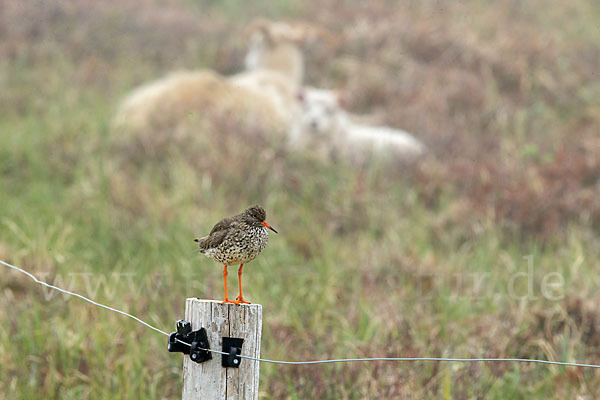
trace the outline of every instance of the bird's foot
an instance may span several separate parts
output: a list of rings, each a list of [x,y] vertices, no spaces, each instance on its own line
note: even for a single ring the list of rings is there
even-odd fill
[[[236,300],[236,301],[229,300],[227,297],[221,304],[224,304],[229,303],[239,305],[240,303],[240,302]]]
[[[251,304],[251,302],[244,300],[245,299],[241,296],[239,296],[235,299],[238,301],[238,304]]]

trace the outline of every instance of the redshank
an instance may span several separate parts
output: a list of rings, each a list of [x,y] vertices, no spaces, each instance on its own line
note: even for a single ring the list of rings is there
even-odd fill
[[[266,213],[262,207],[258,205],[249,206],[243,213],[222,219],[213,227],[208,236],[195,239],[199,246],[198,251],[218,262],[224,264],[223,276],[224,282],[225,300],[221,303],[251,304],[243,299],[242,292],[242,273],[243,265],[254,259],[266,246],[269,234],[267,228],[279,233],[266,222]],[[239,282],[239,295],[234,302],[228,299],[227,290],[227,269],[228,265],[240,265],[238,272]]]

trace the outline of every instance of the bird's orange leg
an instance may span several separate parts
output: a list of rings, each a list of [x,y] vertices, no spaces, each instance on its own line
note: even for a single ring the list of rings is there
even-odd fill
[[[240,302],[238,301],[232,301],[228,299],[227,290],[227,274],[228,276],[227,269],[227,265],[225,265],[224,268],[223,275],[224,279],[224,283],[225,299],[222,303],[223,304],[227,303],[240,304]]]
[[[249,302],[244,300],[242,294],[242,274],[243,264],[241,264],[238,270],[239,286],[239,295],[236,299],[239,303],[248,304],[252,304]]]

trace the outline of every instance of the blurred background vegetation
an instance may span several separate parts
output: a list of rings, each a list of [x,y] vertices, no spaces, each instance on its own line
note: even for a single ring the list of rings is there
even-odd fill
[[[264,307],[263,357],[290,360],[386,356],[521,357],[600,363],[598,270],[600,214],[600,7],[592,0],[555,1],[345,1],[258,1],[248,5],[233,1],[134,0],[0,1],[0,259],[23,267],[45,279],[130,312],[168,332],[183,315],[185,297],[222,298],[221,266],[194,253],[193,237],[208,231],[217,220],[258,202],[266,208],[269,222],[279,230],[261,256],[245,269],[245,295]],[[256,17],[311,21],[329,32],[332,38],[306,47],[306,82],[314,86],[343,89],[351,112],[382,114],[385,124],[411,131],[426,143],[432,155],[413,165],[374,165],[359,169],[342,161],[333,165],[315,162],[309,154],[289,154],[259,135],[252,147],[236,137],[235,129],[223,120],[223,140],[200,148],[179,143],[156,155],[114,146],[109,122],[120,99],[135,86],[174,70],[209,68],[227,75],[242,70],[246,44],[244,30]],[[0,274],[0,399],[180,398],[182,358],[166,352],[166,338],[120,316],[46,291],[19,274],[3,269]],[[261,366],[261,395],[263,399],[361,398],[599,398],[599,376],[592,370],[521,364],[370,363],[320,366]],[[564,277],[564,285],[542,294],[544,278],[554,272]],[[479,287],[472,277],[485,277]]]

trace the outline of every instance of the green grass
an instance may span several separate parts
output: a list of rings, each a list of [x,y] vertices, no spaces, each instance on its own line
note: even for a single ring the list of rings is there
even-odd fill
[[[227,159],[220,172],[196,169],[183,154],[170,154],[166,161],[147,160],[131,169],[117,167],[109,124],[117,99],[141,79],[161,74],[164,60],[148,66],[146,53],[129,58],[121,48],[101,62],[97,79],[87,80],[68,43],[58,42],[50,57],[33,51],[0,65],[7,79],[0,80],[0,257],[49,281],[133,314],[168,332],[183,315],[186,297],[222,298],[221,266],[195,253],[192,238],[207,232],[218,219],[258,202],[266,208],[269,222],[278,229],[263,254],[244,269],[245,295],[264,307],[262,357],[289,360],[384,356],[524,357],[598,363],[599,347],[594,335],[599,245],[590,225],[575,221],[549,241],[525,234],[510,234],[492,218],[479,218],[477,227],[442,218],[461,200],[460,187],[443,187],[434,205],[427,205],[423,193],[410,178],[388,173],[379,165],[358,174],[350,165],[319,165],[303,155],[290,155],[236,175],[234,167],[248,168],[250,164]],[[166,352],[166,338],[124,317],[48,291],[10,270],[0,269],[0,399],[55,398],[180,398],[182,356]],[[261,398],[554,398],[600,395],[597,376],[593,371],[535,365],[486,364],[376,363],[297,367],[261,364]],[[558,123],[564,128],[573,118],[569,105],[550,106],[541,99],[523,104],[506,126],[501,120],[494,128],[507,130],[506,148],[527,140],[527,133]],[[545,298],[541,289],[546,275],[555,271],[565,279],[560,301]],[[520,296],[532,289],[533,300],[512,299],[508,289],[515,272],[528,273],[525,256],[533,255],[533,275],[514,280],[514,292]],[[561,40],[578,43],[593,30],[587,17],[580,29],[570,23]],[[213,6],[219,16],[230,23],[243,19],[243,10],[229,2]],[[291,1],[271,12],[276,16],[311,16]],[[577,100],[593,109],[598,88],[592,87]],[[526,147],[523,159],[536,158],[539,148]],[[182,2],[178,7],[196,10],[198,6]],[[185,53],[186,60],[197,60],[198,55]],[[550,16],[539,27],[549,30]],[[143,65],[136,72],[130,67],[138,61]]]

